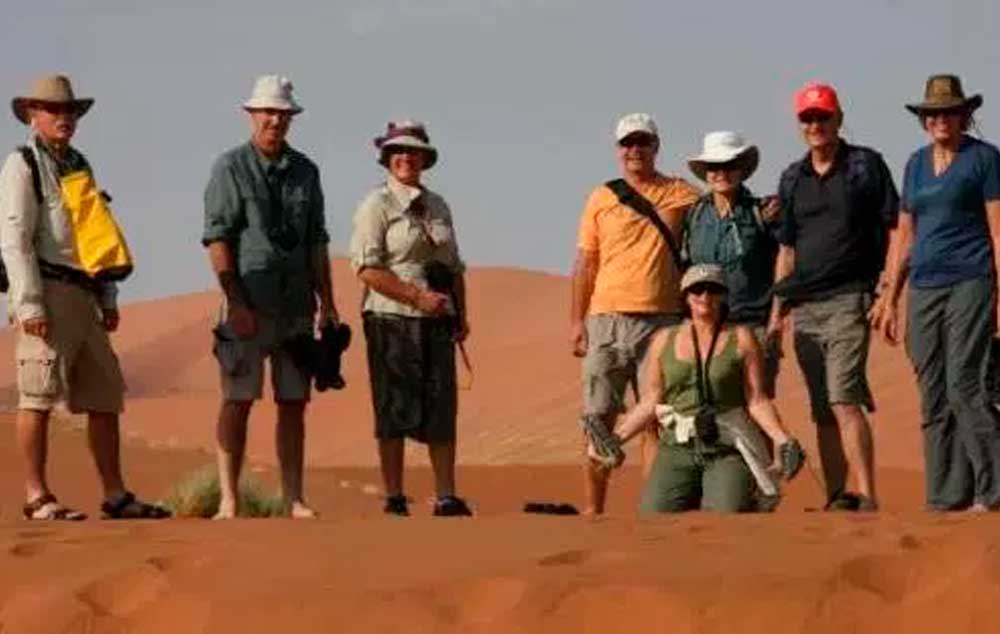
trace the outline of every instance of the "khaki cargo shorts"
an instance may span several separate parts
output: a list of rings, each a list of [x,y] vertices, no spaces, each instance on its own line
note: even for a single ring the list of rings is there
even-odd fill
[[[608,313],[588,316],[586,324],[588,339],[588,349],[582,364],[583,404],[584,413],[602,416],[617,414],[625,410],[625,393],[629,384],[634,384],[638,389],[638,371],[653,335],[662,328],[680,323],[682,319],[680,315],[632,313]]]
[[[273,395],[276,402],[309,401],[311,375],[297,364],[287,344],[290,339],[304,333],[312,334],[312,324],[310,319],[283,319],[255,313],[258,328],[256,335],[248,339],[239,339],[225,320],[220,321],[214,330],[213,352],[220,366],[221,389],[224,400],[232,402],[259,400],[263,394],[265,360],[269,361]]]
[[[872,303],[872,294],[864,292],[851,292],[837,295],[826,299],[806,302],[792,309],[795,352],[809,391],[813,420],[818,425],[836,424],[830,404],[849,404],[863,406],[871,413],[875,408],[866,373],[866,369],[870,340],[870,328],[867,315]]]
[[[92,293],[78,286],[57,281],[43,280],[43,295],[50,331],[48,340],[18,331],[15,348],[16,370],[20,409],[49,411],[62,402],[72,412],[122,413],[124,406],[124,382],[118,359],[112,348],[109,337],[103,326],[103,316],[96,299]]]

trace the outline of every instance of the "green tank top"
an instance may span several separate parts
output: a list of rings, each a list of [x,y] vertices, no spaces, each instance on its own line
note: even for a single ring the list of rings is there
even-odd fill
[[[690,328],[690,324],[670,328],[667,341],[659,359],[663,380],[663,390],[661,396],[661,403],[672,405],[677,412],[683,415],[692,415],[697,412],[699,405],[697,382],[697,369],[695,359],[685,360],[678,359],[675,352],[676,338],[680,328]],[[730,328],[722,351],[716,351],[709,365],[709,380],[716,409],[721,411],[745,406],[743,364],[738,352],[736,331]]]

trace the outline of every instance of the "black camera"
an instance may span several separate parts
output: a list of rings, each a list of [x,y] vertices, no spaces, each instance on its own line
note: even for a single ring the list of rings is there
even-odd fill
[[[715,410],[712,406],[702,406],[695,415],[694,424],[696,436],[703,443],[707,445],[713,445],[719,440],[720,432]]]

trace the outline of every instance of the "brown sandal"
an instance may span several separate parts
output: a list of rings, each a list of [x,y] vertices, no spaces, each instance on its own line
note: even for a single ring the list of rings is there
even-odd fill
[[[53,494],[47,493],[24,505],[22,509],[24,519],[32,521],[81,521],[87,519],[87,514],[61,505]]]

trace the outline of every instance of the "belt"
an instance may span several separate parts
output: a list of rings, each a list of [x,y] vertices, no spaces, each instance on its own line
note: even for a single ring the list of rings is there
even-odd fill
[[[101,290],[101,284],[83,272],[73,268],[54,264],[40,260],[39,265],[40,274],[45,279],[53,280],[75,285],[95,294],[99,294]]]

